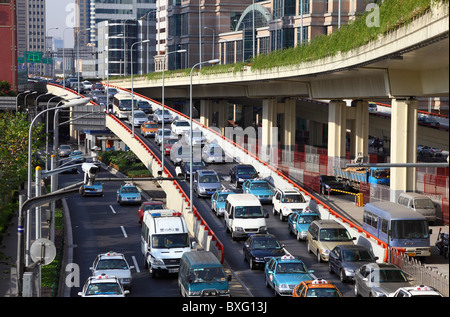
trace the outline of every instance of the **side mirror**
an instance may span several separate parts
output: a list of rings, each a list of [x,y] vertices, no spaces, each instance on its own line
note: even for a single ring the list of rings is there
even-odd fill
[[[227,281],[231,281],[232,279],[232,275],[228,275],[227,279],[229,280]]]

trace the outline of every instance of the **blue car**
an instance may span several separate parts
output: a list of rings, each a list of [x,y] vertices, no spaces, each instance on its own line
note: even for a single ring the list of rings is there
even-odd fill
[[[120,205],[125,204],[140,204],[142,199],[141,192],[135,185],[131,184],[126,184],[122,186],[117,190],[117,201]]]
[[[223,216],[223,215],[225,211],[225,204],[227,197],[231,194],[235,194],[235,192],[231,190],[227,189],[220,189],[215,191],[215,192],[211,197],[211,210],[218,216]]]
[[[71,152],[69,156],[69,158],[72,162],[77,163],[81,163],[85,161],[85,156],[83,152],[78,150],[74,150],[76,151]]]
[[[315,212],[301,211],[295,211],[289,215],[288,220],[288,225],[290,233],[296,236],[297,240],[306,240],[307,233],[310,223],[315,220],[319,220],[320,216]]]
[[[249,179],[245,181],[244,182],[242,186],[243,192],[246,193],[255,195],[260,201],[262,203],[271,203],[272,201],[273,194],[273,190],[271,186],[266,180],[258,178],[254,179]]]
[[[286,255],[272,258],[266,263],[264,271],[265,271],[265,279],[266,287],[273,289],[276,296],[292,296],[292,293],[296,285],[305,280],[315,279],[311,274],[314,270],[308,270],[302,260],[289,254]]]
[[[103,196],[103,183],[96,181],[91,185],[86,185],[84,184],[81,189],[81,194],[82,196],[91,195],[96,195]]]

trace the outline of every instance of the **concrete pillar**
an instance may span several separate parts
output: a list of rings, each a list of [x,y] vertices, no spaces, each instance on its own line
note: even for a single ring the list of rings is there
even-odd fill
[[[390,159],[391,163],[415,163],[417,154],[417,112],[418,102],[414,99],[394,99],[392,103],[391,118],[391,144]],[[416,168],[396,167],[391,169],[390,174],[390,188],[391,190],[390,201],[395,202],[400,193],[406,191],[416,191]]]
[[[228,101],[226,100],[219,100],[218,102],[214,104],[214,110],[217,114],[217,126],[220,130],[223,136],[225,133],[225,127],[227,127],[228,123]]]
[[[309,141],[309,145],[320,147],[322,147],[323,143],[323,124],[315,121],[310,120],[308,121]]]
[[[352,107],[347,107],[347,120],[350,116],[348,112],[353,112],[352,116],[351,127],[351,144],[350,148],[351,152],[351,157],[356,158],[360,154],[364,157],[364,162],[368,162],[368,152],[369,120],[368,101],[356,100],[352,102]]]
[[[208,127],[209,127],[212,121],[212,101],[208,99],[202,99],[200,102],[200,123]]]
[[[293,98],[287,98],[284,103],[278,103],[277,108],[277,113],[283,113],[282,127],[280,128],[283,130],[278,133],[282,133],[281,146],[283,150],[283,161],[289,162],[293,162],[294,157],[295,145],[296,116],[296,100]]]
[[[328,156],[337,160],[345,158],[346,150],[346,122],[347,118],[346,103],[341,100],[331,100],[329,103],[328,126]]]
[[[259,132],[261,154],[260,157],[263,161],[272,163],[277,165],[278,161],[277,157],[278,141],[278,130],[276,126],[277,110],[277,101],[273,98],[263,100],[262,121],[262,127],[260,133]],[[276,154],[276,158],[274,157]]]

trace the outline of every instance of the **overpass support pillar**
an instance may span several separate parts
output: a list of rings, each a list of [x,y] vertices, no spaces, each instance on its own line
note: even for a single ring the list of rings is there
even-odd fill
[[[261,145],[260,147],[261,151],[260,158],[264,161],[276,166],[278,163],[278,139],[277,116],[277,101],[273,98],[263,100],[262,115],[262,126],[260,135],[261,141]]]
[[[220,130],[223,136],[225,133],[225,128],[227,127],[228,113],[228,101],[226,100],[219,100],[217,104],[215,104],[216,118],[217,122],[217,126]]]
[[[392,103],[391,118],[391,148],[390,159],[391,163],[415,163],[417,154],[417,114],[418,102],[414,99],[394,99]],[[412,167],[393,167],[390,172],[390,201],[395,202],[400,193],[406,191],[416,191],[416,169]]]
[[[331,100],[329,103],[328,128],[328,157],[334,159],[333,166],[340,167],[340,159],[345,159],[346,149],[346,133],[347,107],[345,102],[341,100]]]
[[[351,112],[351,115],[347,114],[347,119],[351,119],[351,133],[350,146],[351,156],[355,158],[360,154],[364,157],[364,162],[368,162],[368,151],[369,123],[369,119],[368,102],[360,100],[354,100],[351,107],[347,110]]]
[[[202,99],[200,102],[200,123],[208,127],[212,124],[212,117],[213,111],[212,104],[212,100],[206,99]]]
[[[281,138],[283,153],[283,161],[293,162],[295,149],[296,113],[296,100],[293,98],[287,98],[284,103],[279,103],[277,107],[279,113],[283,113],[282,129],[279,133],[281,133]]]

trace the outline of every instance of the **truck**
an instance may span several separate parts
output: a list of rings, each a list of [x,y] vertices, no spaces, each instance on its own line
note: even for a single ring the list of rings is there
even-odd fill
[[[359,189],[360,183],[379,184],[386,185],[390,184],[390,168],[370,167],[354,167],[340,168],[334,167],[334,173],[337,178],[344,182],[347,188]]]

